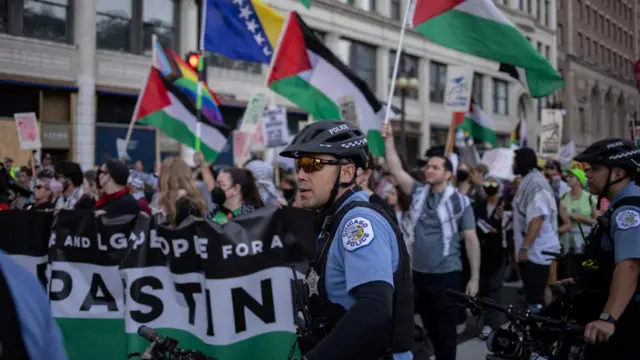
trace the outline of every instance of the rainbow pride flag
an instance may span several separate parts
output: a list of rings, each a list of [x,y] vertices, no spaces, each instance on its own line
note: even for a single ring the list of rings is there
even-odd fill
[[[184,60],[173,51],[162,44],[157,38],[154,45],[155,61],[153,65],[164,77],[181,91],[192,103],[195,107],[197,97],[198,75]],[[203,87],[202,98],[202,105],[201,110],[203,117],[214,123],[225,124],[219,108],[220,101],[215,94],[207,85]]]

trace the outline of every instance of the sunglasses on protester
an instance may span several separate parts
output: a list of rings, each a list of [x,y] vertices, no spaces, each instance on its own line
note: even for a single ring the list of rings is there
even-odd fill
[[[294,160],[296,172],[303,170],[307,173],[311,173],[320,171],[327,165],[339,165],[342,163],[337,160],[327,160],[310,157],[301,157]]]
[[[35,188],[37,190],[43,189],[47,189],[47,190],[50,188],[42,185],[36,185]]]
[[[499,184],[496,182],[488,181],[486,181],[482,184],[486,187],[498,187]]]

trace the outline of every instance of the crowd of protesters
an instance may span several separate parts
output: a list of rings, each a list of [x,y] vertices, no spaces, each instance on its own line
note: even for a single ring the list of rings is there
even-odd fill
[[[586,175],[581,169],[565,169],[556,161],[541,163],[533,150],[525,148],[515,151],[513,182],[492,174],[485,164],[455,164],[436,150],[428,152],[428,160],[421,162],[425,170],[410,172],[393,150],[388,150],[385,159],[371,159],[368,170],[358,172],[356,183],[370,194],[370,201],[384,209],[399,224],[410,252],[417,294],[416,311],[421,315],[433,341],[438,358],[446,359],[456,345],[456,334],[464,331],[465,315],[450,314],[437,296],[449,288],[464,290],[475,285],[480,295],[501,303],[503,283],[522,280],[524,299],[531,310],[537,311],[550,301],[549,286],[555,283],[557,275],[553,259],[542,255],[541,251],[583,252],[584,240],[601,210],[594,197],[586,189]],[[51,211],[70,209],[91,210],[97,215],[158,214],[167,225],[177,226],[192,215],[222,224],[265,206],[297,206],[299,201],[295,173],[276,168],[258,154],[241,167],[227,167],[216,170],[196,152],[193,168],[179,157],[168,157],[151,173],[145,172],[143,163],[111,159],[85,173],[77,163],[66,161],[53,164],[48,153],[40,161],[34,156],[25,166],[17,166],[7,157],[0,168],[0,209],[42,210]],[[456,219],[453,244],[443,244],[442,239],[447,232],[441,213],[441,202],[446,202]],[[500,326],[498,314],[489,312],[484,318],[480,336],[485,336]],[[458,201],[442,200],[449,188],[461,195]],[[458,329],[449,330],[452,317],[460,319]],[[421,202],[417,200],[425,186],[431,189]],[[386,137],[387,149],[395,149],[392,138]],[[421,214],[415,207],[426,202],[426,210]],[[480,251],[473,249],[476,242]]]

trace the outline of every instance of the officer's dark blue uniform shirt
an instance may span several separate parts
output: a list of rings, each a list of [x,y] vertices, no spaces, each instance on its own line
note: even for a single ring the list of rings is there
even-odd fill
[[[328,252],[328,257],[326,267],[325,283],[328,299],[333,303],[339,304],[347,310],[351,308],[355,302],[355,298],[351,294],[351,290],[362,284],[377,281],[383,281],[393,286],[393,274],[399,265],[399,251],[393,229],[383,216],[368,208],[357,207],[350,210],[342,219]],[[353,201],[368,201],[369,195],[364,190],[353,194],[344,202],[343,206]],[[394,354],[394,360],[409,360],[413,358],[410,352]]]

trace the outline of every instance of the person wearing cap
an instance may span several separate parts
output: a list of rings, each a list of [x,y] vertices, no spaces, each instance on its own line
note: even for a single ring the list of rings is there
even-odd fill
[[[589,323],[585,326],[584,338],[588,343],[597,345],[587,347],[584,359],[605,359],[628,360],[639,358],[637,341],[640,316],[640,188],[637,184],[640,179],[640,151],[632,141],[619,138],[611,138],[598,141],[585,149],[575,160],[588,164],[586,174],[591,192],[598,195],[598,199],[607,198],[611,201],[611,206],[599,220],[587,239],[584,253],[587,260],[583,262],[579,282],[590,290],[588,297],[585,302],[589,306],[584,320]]]
[[[592,227],[596,224],[597,212],[597,201],[594,196],[584,189],[587,184],[587,177],[583,170],[574,168],[565,171],[565,175],[566,181],[571,190],[563,196],[562,200],[572,224],[571,231],[562,237],[563,243],[563,254],[567,254],[572,247],[575,253],[583,253],[584,239],[589,233]]]
[[[128,182],[130,193],[137,201],[139,205],[141,210],[151,216],[152,214],[149,204],[145,196],[144,190],[145,184],[141,173],[137,172],[136,170],[132,170],[129,177]]]
[[[101,193],[96,203],[96,215],[103,214],[107,216],[130,215],[137,215],[141,211],[138,203],[134,197],[128,192],[127,183],[129,176],[129,169],[125,163],[119,160],[113,159],[108,160],[99,168],[97,178],[98,180],[97,185]]]

